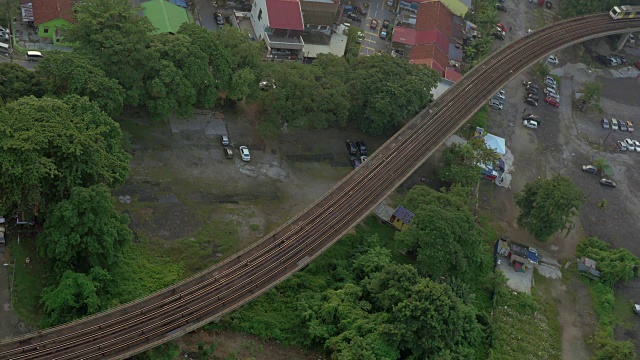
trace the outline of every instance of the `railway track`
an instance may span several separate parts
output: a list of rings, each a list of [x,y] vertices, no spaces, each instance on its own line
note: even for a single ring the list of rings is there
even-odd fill
[[[307,264],[359,222],[421,164],[504,84],[537,60],[556,49],[599,36],[640,29],[640,19],[612,20],[606,13],[562,21],[524,37],[492,55],[467,74],[452,88],[428,108],[424,110],[373,154],[367,161],[299,215],[257,243],[219,264],[180,283],[140,300],[76,322],[0,342],[0,359],[65,359],[124,358],[189,332],[253,299]]]

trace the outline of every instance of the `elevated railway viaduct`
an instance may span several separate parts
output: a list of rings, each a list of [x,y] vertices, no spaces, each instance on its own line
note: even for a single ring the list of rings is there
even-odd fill
[[[490,56],[468,73],[453,87],[413,119],[372,155],[367,162],[351,173],[327,193],[297,216],[257,243],[232,256],[221,263],[182,282],[145,298],[75,322],[0,342],[0,359],[122,359],[178,337],[197,328],[253,299],[285,279],[321,253],[370,213],[372,209],[423,163],[443,142],[461,126],[503,85],[529,66],[553,51],[585,40],[606,35],[640,30],[640,19],[613,19],[606,13],[561,21],[522,38]]]

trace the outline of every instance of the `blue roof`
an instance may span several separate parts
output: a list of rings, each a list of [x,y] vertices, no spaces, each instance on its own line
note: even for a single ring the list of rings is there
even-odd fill
[[[410,211],[402,206],[397,206],[399,207],[395,210],[394,215],[399,219],[406,224],[410,224],[415,215],[415,214]]]

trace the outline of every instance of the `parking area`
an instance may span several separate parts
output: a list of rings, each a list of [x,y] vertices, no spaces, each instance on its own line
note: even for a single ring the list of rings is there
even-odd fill
[[[364,34],[364,37],[361,44],[360,54],[366,56],[390,51],[391,43],[391,37],[387,31],[393,27],[395,17],[394,8],[388,5],[388,0],[371,0],[369,3],[363,2],[356,4],[351,15],[346,10],[343,19],[345,22],[362,29]],[[383,31],[388,34],[386,36],[382,34]],[[366,11],[366,14],[361,13]]]

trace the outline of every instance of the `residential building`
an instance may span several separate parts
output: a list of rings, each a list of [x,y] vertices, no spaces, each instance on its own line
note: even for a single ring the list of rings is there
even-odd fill
[[[304,27],[301,5],[299,0],[255,0],[254,4],[251,11],[251,21],[258,40],[264,40],[269,51],[269,56],[281,57],[285,57],[294,59],[301,56],[304,48],[304,42],[302,38]]]
[[[597,263],[596,261],[589,258],[583,256],[579,259],[577,259],[578,272],[579,271],[585,273],[589,273],[592,277],[596,277],[594,278],[600,277],[600,272],[596,269]]]
[[[142,11],[143,15],[149,19],[151,23],[156,29],[153,33],[155,34],[162,33],[171,33],[175,34],[183,23],[189,23],[190,19],[186,10],[182,7],[165,0],[150,0],[141,3]]]
[[[31,0],[34,23],[37,29],[37,35],[42,39],[49,39],[53,43],[64,43],[64,29],[76,22],[73,16],[73,0]]]
[[[442,77],[451,82],[455,82],[462,77],[459,71],[462,61],[462,42],[457,33],[462,33],[461,29],[454,30],[454,24],[458,25],[455,15],[440,1],[429,0],[417,3],[416,14],[404,12],[399,18],[398,24],[394,29],[392,40],[392,48],[404,52],[404,57],[408,58],[411,63],[420,64],[425,64],[437,71]]]
[[[415,215],[415,214],[410,211],[402,206],[398,206],[395,210],[390,206],[383,202],[375,208],[374,213],[383,221],[392,225],[397,229],[403,231],[407,229]]]
[[[513,242],[507,236],[502,236],[498,241],[497,249],[497,253],[507,257],[512,263],[514,271],[519,272],[525,272],[528,268],[532,268],[538,266],[538,254],[537,249]]]

